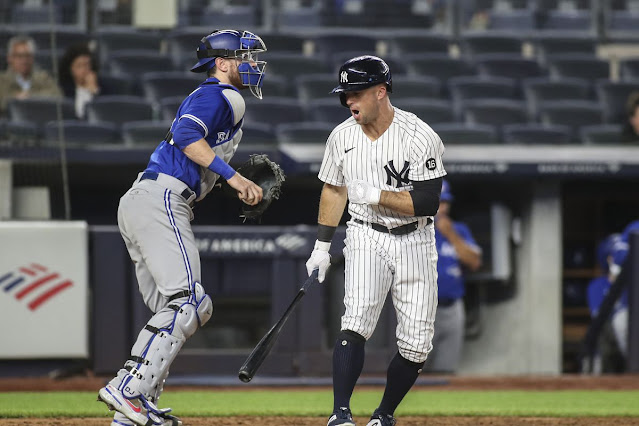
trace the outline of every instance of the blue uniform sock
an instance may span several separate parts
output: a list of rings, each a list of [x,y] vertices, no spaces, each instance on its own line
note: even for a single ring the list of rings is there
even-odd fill
[[[398,351],[388,367],[386,388],[380,405],[378,409],[381,413],[393,415],[394,411],[411,388],[415,382],[425,363],[415,363],[408,360],[401,356]]]
[[[357,333],[347,330],[340,332],[336,341],[333,356],[333,380],[334,402],[334,411],[342,407],[350,407],[350,399],[357,381],[361,373],[363,367],[365,355],[365,338]]]

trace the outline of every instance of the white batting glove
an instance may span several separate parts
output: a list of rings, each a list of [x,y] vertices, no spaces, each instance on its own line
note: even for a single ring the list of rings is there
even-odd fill
[[[381,190],[373,186],[369,183],[363,180],[356,180],[351,181],[348,185],[348,197],[350,202],[357,204],[366,204],[375,205],[379,204],[381,194]]]
[[[331,243],[329,242],[316,241],[315,245],[310,257],[306,263],[307,272],[309,276],[312,274],[313,270],[318,269],[318,280],[321,284],[325,279],[326,273],[330,265],[330,255],[328,251],[330,248]]]

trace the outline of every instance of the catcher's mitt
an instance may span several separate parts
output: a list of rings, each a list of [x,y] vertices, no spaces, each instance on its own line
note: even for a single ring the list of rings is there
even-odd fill
[[[240,166],[237,170],[240,174],[261,187],[263,191],[263,199],[257,204],[253,206],[242,203],[242,212],[241,217],[255,221],[258,221],[274,199],[278,199],[281,193],[281,186],[285,179],[285,176],[280,166],[268,158],[267,154],[253,154],[246,163]]]

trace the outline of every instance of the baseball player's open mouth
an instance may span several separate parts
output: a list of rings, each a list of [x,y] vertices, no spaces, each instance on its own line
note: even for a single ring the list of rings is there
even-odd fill
[[[354,118],[358,118],[359,116],[359,110],[351,110],[352,114]]]

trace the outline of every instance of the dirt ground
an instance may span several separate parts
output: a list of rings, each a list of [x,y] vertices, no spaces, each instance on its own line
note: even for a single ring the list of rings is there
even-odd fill
[[[426,389],[440,392],[450,390],[567,390],[571,389],[630,390],[639,390],[639,376],[634,375],[612,376],[593,376],[565,375],[558,377],[436,377],[449,381],[444,385],[419,386],[420,389]],[[612,417],[598,418],[591,417],[567,418],[478,417],[400,417],[397,426],[448,426],[452,425],[495,426],[535,425],[564,426],[589,426],[593,425],[612,426],[639,425],[639,418]],[[78,390],[97,391],[105,382],[106,378],[90,377],[75,377],[62,380],[54,380],[47,378],[0,378],[0,392],[15,391],[43,391]],[[246,426],[250,425],[271,426],[324,426],[326,419],[315,417],[255,417],[244,416],[220,418],[182,418],[184,426]],[[51,426],[100,426],[109,425],[109,418],[93,418],[19,419],[0,419],[0,426],[46,425]],[[198,389],[197,387],[167,386],[166,392],[190,389]],[[365,425],[368,418],[356,418],[357,425]],[[224,390],[223,387],[207,387],[202,389]],[[301,392],[309,387],[300,387]],[[237,390],[236,386],[228,389]],[[291,387],[281,388],[291,390]]]

